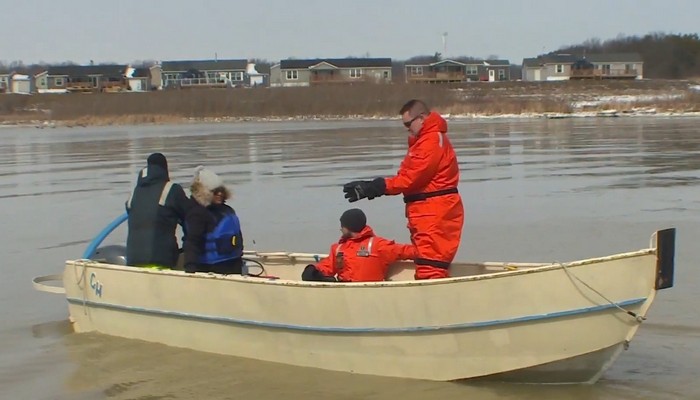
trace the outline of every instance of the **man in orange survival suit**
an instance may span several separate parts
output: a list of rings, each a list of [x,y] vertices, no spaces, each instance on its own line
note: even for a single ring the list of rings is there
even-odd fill
[[[409,148],[396,176],[385,178],[377,178],[371,181],[354,181],[344,185],[345,198],[352,202],[365,198],[371,199],[385,195],[403,194],[411,239],[417,248],[415,279],[432,279],[449,277],[448,269],[458,250],[464,218],[464,208],[457,188],[459,180],[459,168],[454,150],[447,136],[447,122],[438,114],[430,111],[424,102],[417,100],[410,100],[400,110],[403,123],[409,132],[408,142]]]
[[[340,219],[342,236],[339,241],[331,246],[329,255],[315,265],[307,265],[302,274],[302,281],[320,281],[335,282],[337,277],[337,281],[344,282],[357,282],[384,281],[388,271],[389,265],[399,260],[412,259],[416,257],[416,248],[412,245],[404,245],[376,236],[371,228],[366,223],[366,217],[363,211],[359,209],[350,209],[343,213]]]

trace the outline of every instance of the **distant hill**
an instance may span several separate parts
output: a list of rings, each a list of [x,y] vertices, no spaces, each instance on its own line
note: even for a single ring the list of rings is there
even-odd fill
[[[653,33],[643,36],[622,36],[602,42],[598,39],[590,39],[580,44],[563,47],[554,53],[562,53],[578,54],[589,53],[637,53],[641,55],[644,62],[644,76],[650,78],[662,78],[671,79],[694,78],[700,77],[700,38],[697,33],[693,34],[676,34]]]

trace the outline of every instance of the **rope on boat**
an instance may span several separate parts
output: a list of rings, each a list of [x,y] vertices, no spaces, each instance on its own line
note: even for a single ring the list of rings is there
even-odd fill
[[[246,265],[245,269],[246,271],[245,275],[249,275],[255,277],[261,277],[266,272],[263,264],[259,261],[244,257],[242,259],[244,263],[248,263],[248,262],[256,264],[261,269],[260,273],[256,274],[253,274],[249,272],[247,265]]]
[[[639,323],[641,323],[647,319],[645,316],[639,315],[632,311],[624,308],[619,305],[608,298],[600,292],[587,283],[582,280],[573,274],[565,264],[557,261],[557,264],[563,269],[573,282],[574,279],[582,284],[592,291],[599,295],[602,298],[621,311],[629,315],[635,319]]]
[[[513,271],[518,270],[518,266],[512,265],[506,262],[504,262],[502,267],[504,268],[502,269],[509,271]]]
[[[86,304],[87,298],[86,269],[84,263],[83,263],[80,276],[78,279],[77,272],[77,263],[73,264],[74,274],[76,278],[76,282],[77,286],[81,289],[82,294],[83,310],[85,315],[87,315],[87,309]],[[82,287],[81,285],[82,282]]]

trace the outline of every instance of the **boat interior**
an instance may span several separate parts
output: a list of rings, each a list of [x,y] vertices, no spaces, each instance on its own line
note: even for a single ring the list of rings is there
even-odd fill
[[[277,277],[281,279],[296,280],[300,279],[301,274],[306,265],[317,262],[316,257],[323,257],[310,254],[300,253],[281,253],[252,253],[245,256],[250,275],[256,275],[262,272],[263,276]],[[486,263],[453,263],[450,268],[450,277],[470,276],[490,274],[544,266],[550,264],[538,263],[507,263],[490,262]],[[386,281],[414,281],[414,264],[410,260],[391,264]]]
[[[245,251],[244,258],[248,276],[271,279],[300,280],[302,271],[307,265],[315,263],[327,255],[323,254],[280,252],[267,252]],[[551,265],[551,263],[526,263],[494,262],[474,263],[458,262],[452,264],[450,268],[450,277],[473,276],[516,271]],[[125,258],[125,246],[107,246],[96,250],[93,261],[119,265],[126,265]],[[414,281],[414,264],[410,261],[404,261],[391,264],[386,281]],[[174,270],[184,270],[183,256]]]

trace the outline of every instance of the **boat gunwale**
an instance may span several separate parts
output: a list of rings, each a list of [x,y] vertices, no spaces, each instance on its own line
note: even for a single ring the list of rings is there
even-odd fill
[[[574,268],[598,263],[645,256],[656,253],[656,248],[648,248],[630,252],[620,253],[612,255],[566,262],[558,262],[544,263],[540,266],[531,267],[474,275],[425,280],[411,280],[364,282],[321,282],[262,277],[257,277],[250,275],[243,276],[238,274],[224,275],[212,273],[189,273],[179,270],[158,270],[111,264],[86,259],[66,260],[66,266],[79,266],[136,273],[175,276],[185,276],[189,278],[226,280],[252,284],[260,284],[290,286],[324,288],[352,287],[356,288],[379,287],[400,287],[438,285],[460,283],[517,276],[527,274],[545,272],[564,268]],[[499,265],[517,267],[518,263],[489,263],[474,263],[469,265],[481,265],[493,267]]]

